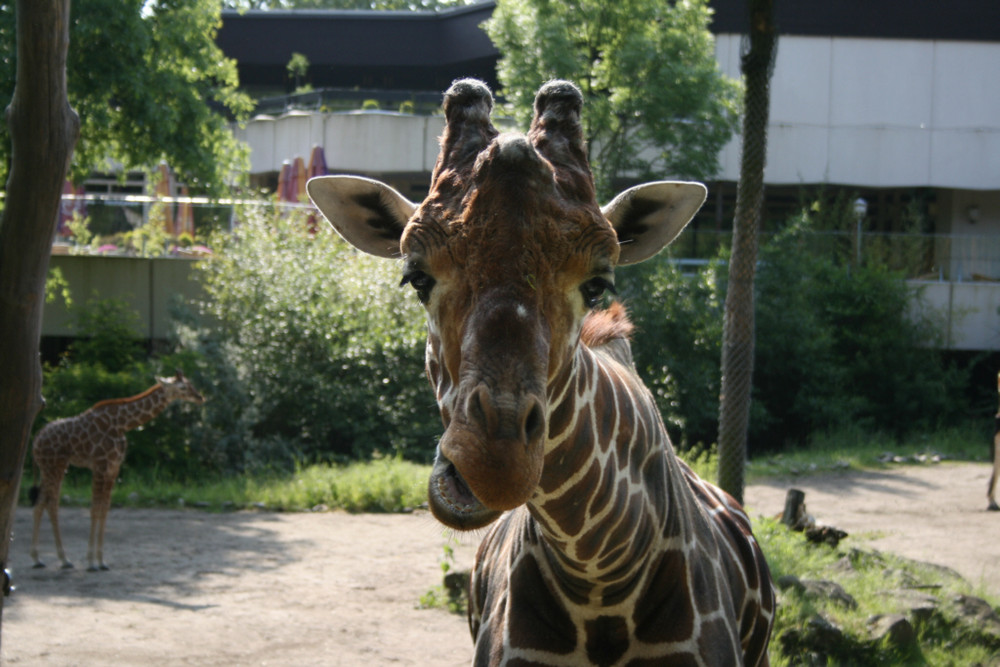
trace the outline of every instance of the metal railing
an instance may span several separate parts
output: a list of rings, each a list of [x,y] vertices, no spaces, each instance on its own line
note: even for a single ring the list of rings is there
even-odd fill
[[[1000,281],[1000,235],[969,235],[849,232],[812,231],[801,233],[793,247],[817,256],[827,256],[845,263],[879,264],[901,273],[906,279],[961,282],[980,281]],[[175,220],[182,215],[189,215],[196,236],[210,229],[232,229],[238,222],[238,210],[241,205],[266,205],[281,210],[312,208],[311,204],[239,199],[210,199],[202,197],[157,197],[148,195],[89,194],[77,196],[64,195],[60,239],[73,243],[66,223],[75,211],[89,219],[89,229],[96,237],[109,236],[139,228],[151,220],[161,223],[167,219]],[[671,257],[687,271],[693,271],[718,256],[720,249],[731,246],[732,232],[693,228],[685,231],[671,246]],[[759,241],[763,247],[773,238],[774,233],[762,233]]]
[[[1000,235],[916,234],[902,233],[813,231],[801,233],[794,247],[817,256],[827,256],[839,261],[852,264],[883,265],[893,271],[900,272],[906,279],[961,282],[980,281],[1000,281]],[[708,261],[718,256],[720,249],[731,246],[732,232],[723,231],[691,229],[685,231],[671,247],[671,256],[691,268],[698,261]],[[759,242],[763,247],[774,237],[774,233],[762,233]]]

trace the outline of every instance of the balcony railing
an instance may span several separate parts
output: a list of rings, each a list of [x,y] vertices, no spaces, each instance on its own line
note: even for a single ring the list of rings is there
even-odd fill
[[[1000,281],[1000,235],[970,235],[834,232],[814,231],[801,234],[796,246],[811,254],[830,256],[844,262],[884,265],[903,274],[906,279],[957,282]],[[63,201],[63,218],[68,218],[75,209],[90,219],[90,231],[98,237],[109,236],[145,225],[151,220],[160,224],[167,219],[175,221],[182,215],[189,216],[196,235],[210,229],[228,229],[238,223],[238,209],[241,204],[254,203],[237,200],[211,200],[195,197],[158,198],[145,195],[106,195],[66,196]],[[731,246],[732,232],[692,228],[685,231],[671,246],[671,257],[691,270],[718,256],[720,248]],[[312,208],[309,204],[275,202],[267,204],[281,209]],[[64,223],[60,228],[62,240],[73,242]],[[759,241],[763,246],[773,237],[773,233],[763,233]]]
[[[878,264],[903,274],[904,278],[911,280],[951,281],[955,282],[1000,281],[1000,235],[963,235],[861,232],[831,232],[816,231],[803,233],[798,240],[798,246],[804,252],[820,256],[826,255],[847,263]],[[686,231],[671,245],[671,256],[692,267],[698,263],[691,260],[707,260],[717,257],[720,249],[732,245],[732,232],[691,229]],[[763,233],[759,244],[764,245],[773,237],[774,233]]]

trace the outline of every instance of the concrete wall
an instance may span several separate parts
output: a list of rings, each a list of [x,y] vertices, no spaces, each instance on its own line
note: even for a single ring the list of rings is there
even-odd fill
[[[955,350],[1000,350],[1000,313],[997,308],[1000,303],[1000,284],[984,282],[974,283],[909,281],[910,286],[919,291],[926,305],[932,308],[941,318],[944,347]]]
[[[871,187],[900,187],[923,186],[977,190],[1000,190],[1000,76],[1000,43],[781,36],[772,81],[766,182],[770,184],[829,183]],[[723,73],[738,79],[741,35],[726,34],[717,36],[716,55]],[[722,180],[738,180],[739,142],[737,137],[722,151]]]
[[[75,305],[81,305],[92,297],[124,299],[141,316],[143,337],[161,339],[167,337],[169,305],[177,295],[186,299],[202,298],[203,294],[199,283],[192,279],[194,260],[174,258],[137,258],[53,255],[50,262],[50,268],[58,268],[67,282]],[[73,318],[61,301],[44,306],[42,336],[68,337],[76,335],[72,328]]]
[[[251,149],[251,173],[279,172],[284,161],[300,156],[307,162],[314,145],[323,146],[328,168],[331,173],[360,173],[374,175],[386,173],[427,173],[429,178],[439,151],[438,139],[444,128],[444,116],[418,116],[377,111],[344,113],[292,112],[279,117],[259,116],[251,120],[246,127],[235,131],[237,138],[246,141]]]

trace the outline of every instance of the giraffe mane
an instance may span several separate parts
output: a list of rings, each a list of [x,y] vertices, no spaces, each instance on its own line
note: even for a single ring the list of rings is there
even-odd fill
[[[159,382],[142,392],[133,396],[103,400],[96,403],[90,408],[92,410],[101,407],[112,405],[118,405],[135,401],[144,398],[163,386]]]
[[[629,341],[634,330],[634,326],[628,317],[627,311],[621,303],[616,301],[604,310],[595,310],[588,314],[583,323],[581,333],[581,341],[590,348],[600,347],[616,341]]]

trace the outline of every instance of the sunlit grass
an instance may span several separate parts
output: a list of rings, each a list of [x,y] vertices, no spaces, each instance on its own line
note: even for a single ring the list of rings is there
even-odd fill
[[[827,598],[813,598],[790,588],[780,593],[778,611],[771,647],[771,665],[801,664],[806,656],[787,653],[781,637],[788,631],[805,631],[809,623],[820,615],[840,628],[845,635],[831,664],[900,664],[957,665],[993,664],[1000,646],[1000,638],[990,636],[989,632],[958,624],[953,602],[958,595],[971,595],[983,598],[996,608],[997,600],[958,576],[930,565],[883,553],[808,543],[801,533],[793,532],[774,519],[759,518],[754,521],[754,532],[765,554],[775,582],[789,574],[801,579],[835,581],[855,600],[855,608]],[[936,611],[922,619],[910,616],[917,632],[919,646],[906,651],[873,642],[870,620],[880,614],[905,613],[905,605],[901,605],[898,596],[914,595],[934,599]]]
[[[291,473],[272,473],[249,476],[237,476],[186,483],[164,478],[154,473],[123,470],[120,481],[113,491],[112,502],[118,506],[145,507],[195,507],[213,510],[225,510],[251,508],[288,511],[300,511],[318,509],[341,509],[353,512],[398,512],[415,508],[426,501],[426,485],[431,467],[396,459],[380,459],[341,466],[325,464],[305,466]],[[90,475],[81,471],[68,477],[62,488],[63,504],[87,505],[90,501]]]
[[[987,461],[992,440],[987,424],[947,428],[909,437],[901,441],[885,434],[872,434],[856,429],[846,429],[814,436],[807,446],[775,454],[765,454],[752,458],[747,469],[748,482],[768,477],[805,474],[835,470],[883,469],[887,464],[884,460],[887,455],[899,457],[905,461],[917,461],[918,457],[930,459],[936,456],[947,460]]]

